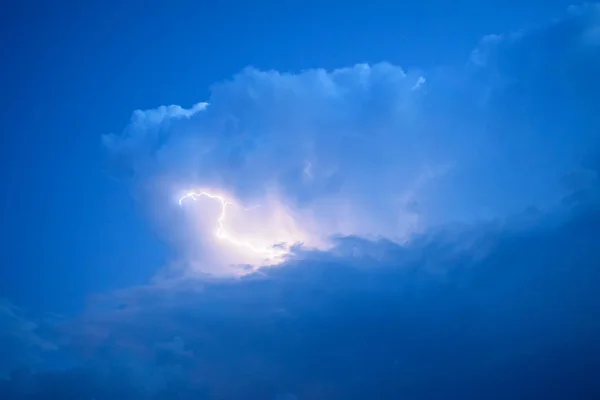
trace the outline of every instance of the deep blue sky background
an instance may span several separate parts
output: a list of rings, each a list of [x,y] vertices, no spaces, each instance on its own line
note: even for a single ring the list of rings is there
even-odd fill
[[[353,393],[364,398],[453,398],[448,392],[482,399],[482,393],[515,399],[512,387],[524,398],[539,398],[544,381],[557,398],[590,398],[600,392],[592,374],[600,367],[597,314],[600,310],[597,240],[600,223],[598,136],[600,121],[593,109],[598,100],[600,14],[596,8],[573,23],[549,25],[566,17],[569,0],[487,1],[345,2],[221,2],[217,5],[195,1],[59,2],[24,0],[0,9],[0,107],[2,114],[0,177],[3,184],[0,265],[0,360],[0,378],[15,367],[54,373],[0,380],[0,393],[17,393],[21,386],[35,387],[39,398],[82,398],[136,398],[138,390],[173,398],[220,392],[223,398],[272,399],[275,393],[295,393],[279,400],[335,398]],[[435,227],[422,233],[410,247],[346,237],[332,253],[302,253],[299,260],[256,281],[214,287],[194,282],[142,287],[176,256],[177,249],[166,245],[135,191],[113,168],[111,155],[101,143],[102,134],[121,133],[135,110],[175,104],[188,108],[218,92],[221,109],[235,114],[235,88],[248,82],[219,86],[246,67],[295,73],[312,68],[333,69],[383,61],[430,76],[435,94],[425,103],[432,123],[420,126],[426,132],[448,122],[448,134],[432,138],[475,172],[452,175],[435,186],[445,195],[419,198],[434,221],[473,220],[487,212],[474,209],[491,197],[507,208],[490,215],[496,220],[471,225]],[[480,41],[487,35],[515,32],[532,27],[542,28],[499,43]],[[486,67],[472,73],[473,49],[486,53]],[[241,76],[278,88],[278,80],[249,74]],[[590,27],[582,53],[573,38]],[[484,94],[482,113],[466,99]],[[479,386],[464,385],[475,372],[479,373]],[[529,178],[510,185],[516,171]],[[545,209],[524,211],[529,203]],[[492,142],[502,150],[486,152]],[[586,170],[569,175],[580,164]]]

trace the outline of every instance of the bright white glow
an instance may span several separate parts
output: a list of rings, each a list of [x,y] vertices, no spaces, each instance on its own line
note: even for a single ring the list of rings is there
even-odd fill
[[[225,240],[238,247],[246,248],[259,255],[263,256],[268,259],[276,259],[288,253],[283,249],[272,247],[258,247],[249,242],[236,237],[228,231],[225,224],[227,205],[236,205],[222,196],[205,192],[190,192],[179,198],[179,205],[181,206],[186,198],[190,198],[196,201],[200,197],[204,196],[218,201],[221,206],[221,210],[217,220],[218,226],[215,232],[215,236],[220,239]],[[260,205],[248,208],[240,207],[247,211],[260,207]]]

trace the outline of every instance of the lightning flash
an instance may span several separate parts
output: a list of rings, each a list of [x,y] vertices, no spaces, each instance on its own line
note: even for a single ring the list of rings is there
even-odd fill
[[[250,251],[263,256],[269,259],[274,259],[282,256],[288,252],[282,249],[271,247],[257,247],[249,242],[239,239],[230,233],[225,226],[225,224],[227,205],[237,205],[221,196],[205,192],[190,192],[179,198],[179,205],[182,206],[185,199],[190,198],[195,201],[202,196],[218,201],[221,206],[221,210],[217,220],[217,228],[214,235],[219,239],[228,241],[231,244],[237,247],[249,249]],[[261,206],[258,205],[253,207],[247,208],[242,207],[246,212]]]

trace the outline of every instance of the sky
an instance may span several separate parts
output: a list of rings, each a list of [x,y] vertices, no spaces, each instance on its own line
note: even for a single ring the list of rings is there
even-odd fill
[[[55,5],[45,1],[22,1],[0,10],[0,80],[3,123],[0,175],[4,183],[0,286],[0,399],[133,399],[479,399],[598,399],[600,362],[600,297],[596,289],[600,281],[600,119],[594,105],[600,104],[600,4],[559,1],[448,2],[430,0],[411,3],[383,2],[355,5],[344,2],[304,2],[301,7],[283,2],[220,3],[131,1]]]

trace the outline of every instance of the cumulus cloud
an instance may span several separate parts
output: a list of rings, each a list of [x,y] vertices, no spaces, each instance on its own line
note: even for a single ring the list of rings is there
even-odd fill
[[[233,272],[224,266],[272,263],[244,247],[226,246],[214,237],[220,205],[206,198],[182,210],[174,206],[178,197],[193,188],[223,195],[237,203],[228,209],[227,228],[231,235],[260,249],[300,243],[309,248],[328,248],[332,235],[355,235],[375,239],[381,236],[402,244],[414,234],[441,223],[503,217],[530,206],[550,207],[565,193],[559,179],[577,166],[597,137],[598,118],[592,107],[599,101],[597,45],[586,39],[597,24],[598,6],[573,9],[563,20],[538,28],[510,34],[491,35],[481,41],[465,68],[447,68],[430,72],[408,71],[387,63],[357,65],[330,71],[314,69],[291,74],[247,68],[229,80],[213,85],[208,100],[187,109],[176,105],[136,112],[123,132],[102,137],[114,160],[129,171],[138,195],[191,269],[212,273]],[[242,206],[262,205],[247,212]]]
[[[418,124],[424,78],[387,63],[372,66],[362,65],[330,71],[312,70],[291,74],[247,68],[231,80],[213,86],[209,101],[187,109],[175,106],[135,112],[130,123],[121,135],[108,135],[103,138],[105,144],[115,157],[121,158],[131,170],[138,184],[145,186],[143,194],[159,200],[154,213],[172,229],[173,214],[166,210],[171,205],[164,201],[196,188],[226,196],[240,204],[229,208],[228,228],[254,246],[263,248],[281,243],[322,247],[332,234],[357,234],[374,237],[381,235],[401,240],[421,225],[414,207],[416,190],[445,170],[445,165],[430,162],[420,141]],[[201,267],[208,268],[226,255],[222,252],[210,259],[216,245],[211,240],[220,205],[207,198],[187,214],[197,223],[177,231],[190,260],[202,262]],[[239,206],[259,204],[260,208],[245,212]],[[225,260],[230,263],[245,263],[247,257]],[[181,236],[192,237],[192,244]],[[251,258],[247,262],[261,262]]]

